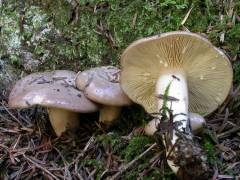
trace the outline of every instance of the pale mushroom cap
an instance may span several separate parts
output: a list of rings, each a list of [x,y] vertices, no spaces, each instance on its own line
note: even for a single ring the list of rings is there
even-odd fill
[[[93,101],[104,105],[113,106],[120,106],[129,105],[132,103],[130,99],[125,94],[120,86],[119,80],[120,78],[120,71],[118,68],[111,66],[102,66],[104,67],[99,67],[88,70],[78,73],[76,80],[76,87],[83,91],[86,96],[87,97]]]
[[[31,74],[18,81],[15,85],[10,94],[9,99],[9,106],[13,108],[26,108],[31,107],[35,105],[41,105],[47,107],[58,108],[65,109],[71,111],[84,113],[97,111],[98,109],[97,105],[86,98],[82,92],[76,89],[74,85],[76,76],[75,72],[63,70],[58,70],[58,71],[38,73]]]
[[[121,85],[126,94],[135,102],[144,106],[145,109],[150,113],[157,112],[157,100],[155,92],[156,83],[160,75],[165,72],[178,71],[180,70],[184,72],[186,76],[188,85],[189,101],[189,111],[206,115],[215,110],[226,98],[230,90],[232,83],[232,78],[233,74],[231,64],[226,56],[220,50],[215,47],[206,39],[196,34],[187,32],[171,32],[139,40],[131,44],[124,52],[121,58],[121,64],[122,68],[121,77]]]

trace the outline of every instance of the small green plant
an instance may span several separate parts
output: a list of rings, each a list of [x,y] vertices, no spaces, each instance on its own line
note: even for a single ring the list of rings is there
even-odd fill
[[[165,115],[167,115],[167,111],[169,110],[167,106],[168,98],[169,91],[172,81],[170,81],[164,92],[163,99],[163,106],[162,104],[163,113],[162,111],[163,115],[167,116]]]

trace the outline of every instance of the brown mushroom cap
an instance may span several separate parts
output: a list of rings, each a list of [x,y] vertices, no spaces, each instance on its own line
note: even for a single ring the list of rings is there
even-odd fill
[[[58,108],[76,112],[80,112],[84,113],[97,111],[98,109],[97,105],[86,98],[82,92],[78,90],[74,87],[76,75],[77,74],[71,71],[61,70],[56,71],[30,74],[17,82],[11,92],[9,98],[9,106],[13,108],[26,108],[31,107],[35,105],[41,105],[47,107]]]
[[[124,52],[121,58],[121,64],[122,68],[121,77],[121,85],[126,94],[135,102],[144,106],[145,109],[150,113],[157,112],[157,99],[155,93],[156,83],[160,75],[165,72],[178,69],[185,72],[188,85],[189,101],[189,111],[206,115],[215,110],[226,98],[230,90],[232,83],[232,78],[233,74],[231,64],[226,56],[206,39],[196,34],[187,32],[171,32],[148,38],[141,39],[131,44]]]
[[[105,66],[101,67],[95,68],[78,73],[76,80],[76,86],[85,93],[86,97],[87,97],[95,102],[105,105],[112,106],[120,106],[129,105],[131,104],[131,100],[127,97],[120,86],[119,80],[120,78],[120,71],[118,68],[111,66]]]

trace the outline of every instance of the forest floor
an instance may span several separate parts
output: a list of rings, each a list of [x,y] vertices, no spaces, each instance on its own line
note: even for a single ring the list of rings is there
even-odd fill
[[[17,79],[31,73],[59,69],[68,69],[76,72],[98,66],[107,65],[119,66],[119,58],[124,49],[135,40],[160,33],[179,30],[195,32],[207,38],[228,56],[232,64],[234,72],[233,87],[228,98],[216,111],[206,118],[207,124],[203,131],[198,138],[201,145],[206,152],[208,161],[213,171],[209,179],[239,179],[240,168],[240,70],[240,0],[207,0],[203,1],[193,0],[189,1],[175,0],[111,0],[107,1],[93,0],[17,0],[0,0],[0,135],[0,179],[120,179],[176,179],[166,162],[164,146],[156,145],[154,138],[145,136],[141,129],[151,118],[139,105],[124,108],[118,122],[105,131],[97,121],[98,114],[84,115],[77,133],[68,132],[59,138],[55,136],[47,117],[46,109],[39,107],[21,110],[10,109],[7,104],[9,92]]]

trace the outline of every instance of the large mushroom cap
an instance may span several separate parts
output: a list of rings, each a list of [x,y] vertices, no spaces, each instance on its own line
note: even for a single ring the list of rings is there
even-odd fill
[[[111,66],[102,66],[104,67],[99,67],[88,70],[78,73],[76,80],[76,87],[83,91],[87,97],[95,102],[105,105],[112,106],[120,106],[129,105],[131,104],[131,100],[127,97],[120,86],[119,80],[120,78],[120,71],[118,68]]]
[[[230,90],[232,81],[232,68],[228,59],[221,51],[216,48],[206,39],[196,34],[187,32],[171,32],[139,40],[131,44],[124,52],[121,58],[121,64],[122,68],[121,77],[121,85],[126,94],[135,102],[144,106],[145,109],[150,113],[157,112],[157,100],[155,92],[156,82],[161,74],[168,71],[173,71],[181,69],[186,75],[189,94],[189,111],[206,115],[213,111],[224,101]]]
[[[75,83],[76,73],[71,71],[63,70],[58,70],[56,71],[30,74],[17,82],[11,92],[9,98],[9,106],[13,108],[25,108],[30,107],[36,105],[41,105],[47,107],[57,108],[64,109],[76,112],[83,112],[81,113],[89,112],[93,112],[98,110],[97,105],[86,98],[83,93],[75,88]]]

